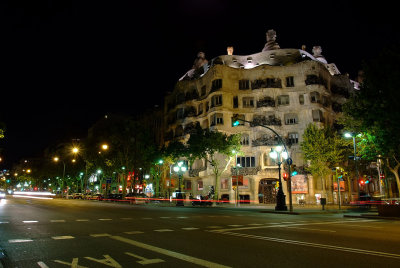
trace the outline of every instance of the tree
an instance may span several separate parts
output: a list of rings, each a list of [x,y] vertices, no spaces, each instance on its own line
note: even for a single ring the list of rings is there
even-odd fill
[[[400,114],[398,110],[400,95],[400,78],[398,74],[400,69],[400,45],[385,48],[376,58],[363,63],[363,80],[360,90],[355,92],[343,107],[344,117],[343,123],[346,128],[355,132],[361,133],[363,138],[359,144],[362,151],[363,158],[371,160],[375,160],[379,155],[385,159],[386,166],[395,176],[398,188],[400,192],[400,180],[399,176],[400,162],[400,123]]]
[[[216,131],[211,131],[208,129],[202,129],[198,125],[195,131],[190,136],[189,140],[187,141],[188,151],[188,157],[191,159],[204,159],[211,165],[215,179],[215,183],[214,187],[215,191],[215,199],[219,199],[219,194],[220,178],[222,174],[228,167],[232,158],[236,154],[232,151],[239,151],[241,146],[240,143],[241,138],[240,134],[228,135],[224,133]],[[222,159],[221,156],[225,156],[229,159]]]
[[[323,193],[326,198],[326,178],[331,172],[332,167],[334,167],[344,160],[346,148],[346,142],[339,136],[328,126],[319,129],[315,124],[309,124],[303,135],[303,140],[300,144],[303,154],[305,159],[310,161],[310,165],[305,169],[308,171],[315,176],[320,177]]]

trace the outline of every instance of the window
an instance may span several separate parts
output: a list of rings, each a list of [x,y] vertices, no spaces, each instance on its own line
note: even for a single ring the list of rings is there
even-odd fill
[[[184,189],[187,190],[192,190],[192,182],[189,180],[184,180]]]
[[[203,181],[199,180],[201,181],[198,181],[197,186],[197,190],[203,190]]]
[[[315,122],[323,122],[324,120],[322,111],[318,110],[312,110],[312,115],[314,123]]]
[[[207,100],[206,105],[206,112],[208,112],[210,107],[209,106],[209,102]]]
[[[246,90],[250,88],[250,85],[249,80],[239,80],[239,90]]]
[[[228,185],[228,181],[230,180],[226,179],[221,179],[221,189],[228,189],[229,188]]]
[[[279,96],[278,97],[278,105],[289,105],[289,95],[281,95]]]
[[[269,156],[269,152],[265,153],[264,154],[264,166],[273,166],[277,165],[276,161]]]
[[[310,95],[310,101],[313,103],[319,103],[321,102],[320,95],[318,92],[314,91],[315,92],[311,92]]]
[[[238,96],[234,96],[233,99],[233,108],[238,108]]]
[[[299,139],[299,137],[298,133],[289,133],[288,136],[288,143],[291,144],[297,144]]]
[[[203,103],[200,103],[198,106],[198,115],[201,115],[203,112]]]
[[[286,87],[294,87],[294,77],[292,76],[288,76],[290,77],[286,77]]]
[[[304,94],[300,94],[299,97],[299,101],[300,105],[304,105]]]
[[[217,80],[213,80],[212,83],[212,90],[216,90],[222,88],[222,79],[215,79]]]
[[[255,167],[255,157],[251,157],[245,156],[247,157],[237,157],[237,163],[241,165],[241,167]]]
[[[183,119],[184,117],[184,108],[180,108],[177,110],[177,114],[176,118],[179,119]]]
[[[204,86],[206,85],[202,86],[201,91],[201,96],[207,95],[206,94],[206,86]]]
[[[249,144],[249,134],[242,134],[241,140],[240,144],[241,142],[241,145],[248,146]]]
[[[215,113],[217,114],[212,115],[211,122],[211,126],[218,125],[223,125],[223,114],[219,113]]]
[[[222,105],[222,95],[216,95],[212,97],[211,100],[211,107],[220,106]]]
[[[284,115],[285,123],[286,125],[290,125],[297,124],[298,122],[298,118],[297,114],[291,113],[287,114]]]
[[[242,102],[243,100],[243,108],[253,108],[254,106],[254,101],[253,97],[243,97]]]

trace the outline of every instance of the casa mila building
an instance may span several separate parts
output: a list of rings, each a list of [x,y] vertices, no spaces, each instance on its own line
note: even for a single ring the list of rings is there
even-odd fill
[[[195,125],[230,134],[240,133],[242,137],[241,155],[236,157],[241,168],[235,169],[235,161],[230,161],[229,166],[222,175],[218,199],[235,203],[235,195],[233,177],[238,174],[243,181],[239,187],[240,202],[275,204],[278,187],[278,164],[269,157],[269,152],[280,143],[275,134],[269,129],[258,125],[268,126],[280,135],[285,142],[297,174],[291,178],[293,204],[304,203],[317,204],[322,192],[321,182],[303,171],[308,162],[303,159],[300,144],[305,129],[311,122],[320,126],[327,124],[332,125],[341,111],[341,107],[351,91],[356,87],[356,83],[340,73],[335,64],[327,62],[320,46],[314,46],[311,54],[304,49],[281,48],[277,42],[275,30],[269,30],[266,35],[267,41],[262,51],[249,55],[235,55],[233,47],[227,47],[227,55],[222,55],[207,61],[204,52],[199,52],[192,68],[179,79],[173,91],[165,99],[165,143],[175,139],[186,141]],[[215,185],[215,178],[210,167],[202,160],[197,160],[183,176],[183,191],[194,196],[207,194],[211,186]],[[241,122],[239,126],[234,127],[231,120],[235,116],[250,123]],[[347,189],[342,195],[343,201],[350,200],[352,192]],[[284,194],[288,203],[288,195],[286,181],[282,179]],[[331,193],[328,202],[336,199],[336,193]],[[332,185],[327,184],[327,188],[331,189]],[[226,157],[220,157],[226,161]]]

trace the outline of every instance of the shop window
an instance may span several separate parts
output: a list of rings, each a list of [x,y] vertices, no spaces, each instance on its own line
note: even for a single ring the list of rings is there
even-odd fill
[[[203,190],[203,180],[202,182],[201,180],[197,182],[197,190]]]

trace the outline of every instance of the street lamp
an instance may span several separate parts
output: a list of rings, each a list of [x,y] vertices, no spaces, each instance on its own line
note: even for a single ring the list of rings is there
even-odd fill
[[[239,168],[242,166],[237,162],[237,158],[238,152],[236,150],[232,150],[232,153],[235,154],[235,165],[236,181],[236,185],[235,202],[235,207],[239,206],[240,205],[239,198],[239,187],[238,189],[239,183],[238,185],[239,179]]]
[[[269,154],[270,158],[275,159],[277,160],[278,168],[278,172],[279,184],[277,196],[277,204],[275,208],[276,211],[287,211],[286,201],[285,200],[285,196],[283,192],[282,185],[281,174],[281,170],[282,158],[286,160],[288,158],[288,154],[286,150],[282,152],[282,148],[281,146],[277,146],[274,151],[274,148],[271,148],[271,150]]]
[[[63,164],[63,169],[62,184],[62,197],[64,194],[64,184],[65,170],[66,166],[64,161],[62,159],[61,161]],[[53,160],[54,162],[58,162],[60,159],[58,157],[54,157]]]
[[[357,195],[359,201],[360,199],[360,195],[359,178],[359,173],[358,169],[357,160],[358,160],[356,154],[356,143],[355,139],[356,135],[353,133],[346,132],[344,135],[346,138],[351,138],[353,139],[353,143],[354,153],[353,157],[355,165],[356,174],[357,178]]]
[[[181,161],[182,162],[178,162],[173,168],[174,172],[178,174],[179,181],[179,185],[178,190],[179,191],[177,197],[177,201],[176,206],[184,206],[183,197],[181,191],[181,182],[183,174],[187,171],[187,167],[183,164],[185,163]]]

